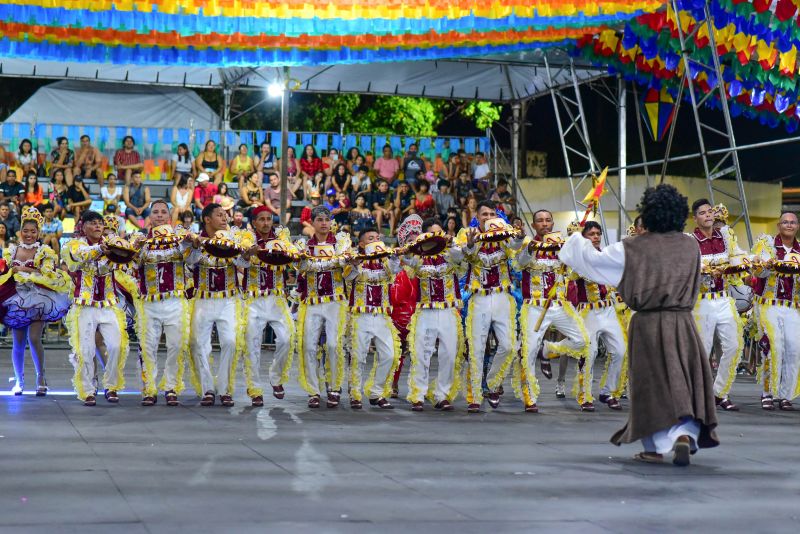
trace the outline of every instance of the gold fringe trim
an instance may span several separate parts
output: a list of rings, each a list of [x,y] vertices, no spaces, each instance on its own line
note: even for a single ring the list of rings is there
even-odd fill
[[[421,314],[420,309],[417,309],[413,314],[409,322],[407,338],[409,340],[410,358],[410,370],[408,378],[408,391],[407,400],[412,403],[423,401],[424,396],[417,384],[417,379],[422,365],[416,352],[417,338],[417,324]]]
[[[125,314],[121,308],[116,307],[113,310],[117,320],[118,327],[120,331],[120,349],[118,357],[118,364],[119,382],[112,384],[105,384],[105,389],[120,391],[124,388],[124,369],[127,359],[129,351],[129,338],[126,327],[127,323]]]
[[[74,305],[69,311],[65,319],[66,326],[69,334],[69,341],[74,355],[76,359],[76,366],[72,381],[74,389],[79,399],[83,401],[90,393],[83,389],[81,377],[81,373],[84,363],[81,347],[79,331],[79,324],[80,308]]]
[[[487,384],[491,390],[495,390],[504,380],[507,375],[512,364],[513,359],[517,356],[516,352],[517,348],[517,338],[516,309],[515,301],[511,295],[507,293],[507,298],[509,306],[508,327],[510,338],[510,348],[509,353],[506,357],[492,382]]]

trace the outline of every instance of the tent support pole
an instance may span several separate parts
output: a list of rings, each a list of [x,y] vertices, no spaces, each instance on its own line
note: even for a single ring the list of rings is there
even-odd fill
[[[226,140],[227,138],[227,133],[231,128],[231,105],[233,89],[226,84],[223,89],[223,111],[222,122],[221,149],[220,151],[225,159],[228,159],[228,148]]]
[[[512,104],[512,118],[511,122],[512,132],[512,183],[513,181],[512,192],[513,198],[516,199],[518,195],[519,166],[520,160],[519,156],[520,148],[520,139],[521,105],[518,101]]]
[[[283,67],[283,90],[281,93],[281,152],[280,156],[281,160],[280,185],[280,225],[286,224],[286,206],[288,195],[288,178],[287,174],[288,168],[288,162],[287,157],[288,151],[289,119],[289,100],[290,96],[289,79],[289,67]]]

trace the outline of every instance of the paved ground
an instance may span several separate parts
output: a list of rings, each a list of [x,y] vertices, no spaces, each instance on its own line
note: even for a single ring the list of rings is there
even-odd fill
[[[97,408],[84,408],[70,393],[65,350],[50,351],[48,376],[55,393],[47,398],[0,396],[0,532],[162,532],[166,533],[313,532],[579,532],[702,531],[709,532],[796,532],[800,514],[796,503],[800,484],[800,457],[797,453],[799,413],[765,413],[757,406],[758,393],[752,379],[741,379],[734,388],[735,399],[744,404],[741,414],[720,414],[722,447],[696,455],[690,468],[642,465],[629,460],[636,447],[616,448],[606,441],[627,416],[605,409],[593,414],[579,414],[573,401],[556,401],[552,382],[544,383],[541,415],[525,415],[518,402],[508,401],[496,411],[468,416],[461,400],[456,413],[411,413],[404,401],[393,411],[308,410],[302,392],[294,385],[283,402],[268,398],[266,407],[254,410],[240,394],[235,408],[200,408],[196,398],[185,397],[182,407],[140,408],[137,394],[124,395],[118,407],[99,401]],[[2,349],[1,376],[11,375],[7,349]],[[129,384],[135,382],[135,368],[128,362]]]

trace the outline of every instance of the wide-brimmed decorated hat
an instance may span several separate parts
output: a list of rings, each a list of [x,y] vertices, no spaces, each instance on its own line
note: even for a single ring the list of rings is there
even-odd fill
[[[231,258],[239,255],[242,251],[241,247],[231,238],[229,233],[225,230],[221,230],[216,232],[214,237],[205,239],[203,243],[203,248],[211,255],[218,258]]]
[[[419,215],[411,214],[400,224],[397,230],[397,238],[400,245],[403,246],[412,242],[421,234],[423,222],[422,218]]]
[[[310,257],[317,259],[332,259],[335,255],[335,246],[332,244],[318,244],[316,245],[310,245],[309,247]]]
[[[712,207],[712,211],[714,218],[714,222],[721,222],[727,225],[729,217],[729,212],[727,208],[724,204],[720,203]]]
[[[412,254],[423,256],[430,256],[439,254],[445,250],[452,239],[444,231],[437,232],[429,232],[419,235],[416,239],[406,246],[406,251]]]
[[[542,239],[538,241],[531,241],[529,245],[533,250],[559,250],[564,242],[560,232],[552,232],[542,236]]]
[[[256,253],[257,257],[264,263],[277,266],[289,264],[298,257],[296,248],[291,243],[278,239],[274,239],[266,242],[262,248]]]
[[[488,242],[500,241],[517,236],[517,230],[501,218],[498,217],[489,219],[484,223],[485,230],[477,236],[477,241]]]
[[[380,240],[375,242],[369,243],[364,247],[364,252],[360,253],[356,256],[360,259],[365,260],[380,259],[389,256],[395,251]]]
[[[108,249],[106,256],[111,262],[122,264],[126,264],[133,260],[138,251],[132,244],[122,237],[113,235],[104,239],[104,243]]]
[[[165,224],[152,228],[151,235],[147,240],[150,244],[171,244],[182,240],[183,236],[177,232],[171,225]]]

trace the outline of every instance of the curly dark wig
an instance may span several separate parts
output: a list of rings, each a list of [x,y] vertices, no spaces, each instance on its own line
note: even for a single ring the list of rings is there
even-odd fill
[[[666,184],[661,184],[654,188],[647,188],[638,206],[644,228],[649,232],[662,233],[675,231],[679,232],[683,231],[689,214],[688,197],[682,196],[674,186]]]

